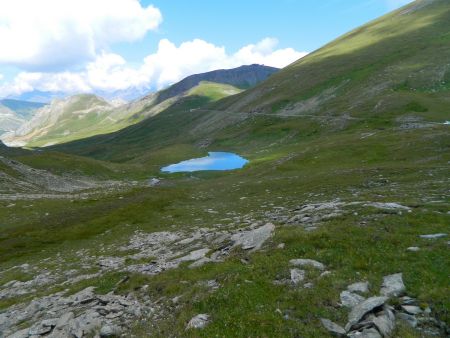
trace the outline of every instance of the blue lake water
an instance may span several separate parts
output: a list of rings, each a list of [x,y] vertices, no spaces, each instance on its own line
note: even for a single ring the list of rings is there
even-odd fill
[[[200,158],[196,158],[180,162],[179,163],[170,165],[162,168],[161,171],[170,173],[183,172],[191,172],[209,170],[228,170],[239,169],[245,166],[249,162],[244,158],[234,153],[222,152],[209,152],[208,156]]]

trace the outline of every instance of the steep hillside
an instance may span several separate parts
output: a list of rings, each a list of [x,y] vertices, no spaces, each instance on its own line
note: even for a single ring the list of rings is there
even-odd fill
[[[2,99],[0,102],[0,136],[4,133],[16,131],[22,124],[31,119],[35,112],[45,104],[40,103],[24,101],[8,99]]]
[[[149,117],[156,115],[173,105],[185,96],[196,95],[206,97],[210,103],[228,96],[234,95],[242,91],[241,87],[247,87],[255,85],[274,73],[278,69],[259,65],[251,65],[228,70],[223,70],[190,76],[165,90],[150,94],[138,100],[118,106],[94,95],[87,94],[74,96],[66,99],[55,99],[49,106],[42,108],[32,121],[23,125],[13,133],[9,133],[2,138],[4,142],[11,146],[43,147],[89,137],[94,135],[110,133],[137,123]],[[15,128],[10,127],[7,131],[15,130],[20,123],[12,120],[8,123],[15,126]],[[228,83],[237,83],[239,87],[234,86]]]
[[[448,106],[449,14],[450,2],[441,0],[420,0],[348,34],[289,67],[249,91],[220,99],[224,88],[204,81],[158,114],[117,132],[32,151],[0,148],[0,153],[11,160],[0,158],[0,292],[0,330],[5,336],[42,337],[102,336],[169,337],[366,337],[415,338],[450,337],[449,267],[448,263],[450,211],[450,142]],[[232,151],[250,160],[242,169],[219,172],[205,171],[169,174],[161,171],[162,166],[205,155],[209,151]],[[89,190],[65,190],[65,184],[80,186],[74,170],[88,176],[120,180],[113,188],[105,190],[97,178]],[[18,183],[32,181],[34,186],[21,191],[47,190],[52,196],[17,195]]]
[[[277,68],[254,64],[255,65],[245,65],[234,69],[218,70],[189,76],[181,81],[160,92],[158,100],[162,101],[180,94],[189,90],[204,81],[226,84],[243,89],[248,89],[267,79],[280,70]]]
[[[420,0],[374,21],[349,33],[275,74],[261,84],[240,94],[225,98],[199,112],[193,112],[182,118],[193,122],[182,124],[173,135],[167,135],[165,140],[156,142],[149,130],[153,130],[152,125],[170,125],[175,116],[173,110],[169,109],[155,120],[149,120],[121,132],[68,145],[62,149],[80,154],[94,154],[105,159],[113,153],[115,159],[129,157],[130,152],[124,153],[123,148],[130,147],[136,155],[146,153],[150,147],[158,147],[162,144],[178,143],[180,138],[191,145],[204,144],[203,140],[214,147],[214,139],[218,146],[235,143],[237,134],[243,139],[251,140],[252,122],[274,118],[272,128],[285,130],[281,134],[297,134],[295,119],[320,126],[323,131],[331,132],[357,126],[371,130],[375,128],[396,128],[405,130],[442,124],[448,119],[450,80],[450,67],[448,63],[450,56],[450,25],[450,3],[442,0]],[[140,142],[129,142],[138,138]],[[177,108],[179,114],[185,114]],[[240,133],[238,127],[244,127]],[[294,142],[294,138],[285,139]]]

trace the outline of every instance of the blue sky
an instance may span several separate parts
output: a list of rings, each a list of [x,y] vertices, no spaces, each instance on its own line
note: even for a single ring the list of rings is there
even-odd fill
[[[40,91],[70,93],[82,92],[111,93],[135,89],[144,91],[160,89],[188,75],[219,68],[231,68],[242,64],[259,63],[279,67],[283,67],[332,40],[340,35],[411,1],[407,0],[218,0],[55,0],[2,0],[0,4],[0,43],[3,47],[0,56],[0,97],[21,95],[27,92]]]

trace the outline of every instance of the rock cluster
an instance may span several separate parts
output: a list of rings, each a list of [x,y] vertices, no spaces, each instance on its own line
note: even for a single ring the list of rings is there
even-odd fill
[[[112,337],[127,329],[131,323],[142,316],[151,313],[154,309],[149,305],[142,304],[131,295],[125,297],[111,293],[104,295],[95,294],[93,287],[89,287],[75,294],[65,297],[63,292],[32,301],[28,306],[13,306],[0,315],[0,330],[2,337],[15,338],[40,337],[63,338],[80,338],[89,336]],[[20,325],[25,322],[33,323],[30,327],[19,330]]]
[[[384,277],[380,292],[380,296],[373,296],[366,299],[361,294],[369,293],[369,284],[366,282],[355,283],[348,286],[346,290],[341,293],[341,305],[350,308],[350,312],[348,316],[348,323],[343,327],[325,318],[321,319],[322,325],[333,335],[338,337],[361,338],[376,338],[391,337],[396,327],[397,321],[401,320],[413,327],[429,335],[440,336],[442,331],[446,331],[447,329],[444,323],[441,323],[431,316],[431,311],[429,308],[423,309],[418,306],[415,299],[405,296],[406,289],[402,277],[402,273],[398,273]],[[393,306],[389,305],[390,300],[397,305]]]

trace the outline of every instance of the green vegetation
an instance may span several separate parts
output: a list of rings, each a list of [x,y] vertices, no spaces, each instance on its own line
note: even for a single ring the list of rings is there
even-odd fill
[[[134,232],[177,231],[230,225],[229,213],[268,223],[277,211],[287,216],[303,204],[341,201],[350,204],[341,215],[323,221],[314,232],[308,232],[301,226],[288,226],[281,219],[275,220],[275,234],[260,251],[252,254],[236,248],[224,262],[190,269],[185,265],[153,276],[116,272],[70,285],[70,292],[94,285],[103,293],[115,290],[122,294],[137,292],[147,284],[146,295],[168,310],[162,320],[137,322],[131,331],[138,336],[241,337],[328,337],[318,318],[325,317],[340,323],[345,322],[348,311],[338,306],[339,293],[350,283],[363,280],[370,281],[372,294],[377,294],[384,275],[402,272],[408,294],[432,308],[433,316],[449,324],[448,238],[429,240],[418,238],[422,234],[448,233],[449,216],[448,171],[450,141],[449,126],[441,124],[448,116],[449,87],[444,83],[448,77],[450,4],[446,1],[437,0],[432,2],[419,1],[350,33],[285,69],[253,89],[216,101],[229,88],[204,83],[159,114],[119,131],[53,147],[46,151],[7,155],[35,167],[107,178],[142,180],[157,176],[165,183],[160,186],[135,188],[82,199],[17,201],[11,206],[9,201],[0,201],[0,266],[2,270],[25,262],[52,270],[52,263],[42,263],[44,258],[63,256],[71,268],[81,269],[78,250],[87,249],[86,255],[118,256],[117,248],[127,243]],[[235,151],[251,161],[243,170],[218,173],[204,172],[169,175],[160,172],[160,166],[200,155],[212,150]],[[309,289],[273,284],[276,279],[289,278],[289,259],[310,258],[324,263],[332,274],[318,280],[316,271],[306,271],[314,280],[314,287]],[[186,324],[197,313],[210,313],[212,321],[203,331],[185,330]],[[386,210],[363,206],[368,202],[396,202],[411,208],[411,212]],[[401,325],[396,328],[395,337],[424,337],[421,333]],[[0,300],[0,309],[35,296],[25,295],[12,300]],[[14,279],[27,280],[29,275],[2,275],[2,284]],[[202,282],[215,279],[221,287],[212,293]],[[39,293],[48,294],[60,289],[50,287]],[[409,246],[420,246],[419,252],[406,251]],[[131,277],[116,287],[125,275]],[[279,243],[285,243],[285,249],[277,249]],[[181,295],[176,305],[171,299]]]

